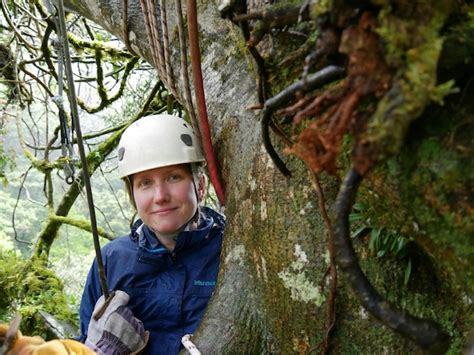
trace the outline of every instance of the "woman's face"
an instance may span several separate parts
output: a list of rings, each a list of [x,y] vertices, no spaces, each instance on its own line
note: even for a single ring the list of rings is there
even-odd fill
[[[174,233],[190,220],[196,211],[198,203],[193,181],[193,177],[188,164],[182,164],[152,169],[134,174],[132,178],[133,194],[139,216],[145,224],[157,234],[166,236]],[[201,182],[199,189],[203,188]]]

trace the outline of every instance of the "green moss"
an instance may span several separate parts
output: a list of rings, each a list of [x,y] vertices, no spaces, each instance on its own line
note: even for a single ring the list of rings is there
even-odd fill
[[[390,6],[386,6],[379,12],[379,19],[380,25],[376,31],[384,41],[384,47],[386,50],[386,54],[385,58],[388,64],[395,67],[403,63],[406,51],[409,47],[412,30],[416,25],[417,21],[390,16],[392,9]]]
[[[391,152],[399,152],[369,174],[359,190],[357,202],[369,207],[365,217],[372,226],[384,227],[406,237],[413,266],[412,275],[406,287],[403,283],[405,266],[403,259],[392,257],[379,258],[370,251],[368,238],[358,242],[357,251],[362,266],[368,277],[383,297],[410,313],[437,321],[451,336],[450,354],[462,354],[464,345],[474,324],[470,303],[474,293],[474,247],[472,236],[474,232],[473,204],[474,168],[472,141],[474,130],[474,110],[472,88],[463,78],[459,93],[444,98],[444,106],[427,104],[432,101],[440,102],[439,98],[451,90],[452,85],[440,87],[436,82],[436,64],[432,59],[415,59],[423,53],[439,56],[440,47],[432,52],[421,47],[405,56],[401,54],[395,60],[410,60],[401,79],[405,86],[400,88],[399,98],[403,97],[400,116],[413,114],[423,108],[413,103],[419,93],[425,102],[424,112],[417,121],[395,133],[404,138]],[[335,337],[346,341],[336,345],[335,353],[364,352],[367,341],[376,349],[390,349],[390,353],[409,353],[414,346],[368,317],[361,320],[357,311],[358,303],[347,290],[341,289],[340,296],[349,300],[348,304],[341,304],[339,310],[342,315],[339,319]],[[385,115],[376,129],[385,134],[386,144],[393,145],[394,141],[389,137],[395,127],[386,122],[395,116]],[[379,112],[390,112],[389,107],[394,108],[394,97],[381,103],[387,105]],[[351,165],[344,153],[339,161],[345,166]],[[351,145],[349,139],[344,146],[346,152],[350,151]],[[433,38],[439,47],[442,40]]]
[[[378,31],[385,43],[387,49],[386,62],[399,68],[393,87],[385,97],[380,101],[376,112],[369,123],[366,140],[379,149],[379,159],[383,159],[388,156],[397,153],[400,148],[408,128],[413,121],[418,118],[426,106],[432,101],[442,103],[444,97],[456,91],[453,87],[454,81],[449,81],[437,86],[437,65],[443,42],[440,31],[450,12],[451,1],[437,1],[431,9],[432,13],[425,15],[419,14],[411,20],[394,13],[389,6],[379,13],[380,26]]]
[[[127,58],[132,58],[132,55],[126,51],[121,50],[111,46],[104,44],[104,39],[100,38],[100,34],[98,32],[99,39],[90,41],[85,40],[80,38],[69,32],[68,32],[67,36],[70,44],[78,54],[82,54],[85,51],[99,51],[108,56],[114,61],[114,60],[118,61]]]
[[[363,268],[383,297],[410,313],[437,321],[451,336],[450,354],[461,353],[474,321],[469,303],[474,293],[474,246],[471,239],[474,234],[474,222],[472,206],[472,187],[474,183],[474,166],[471,143],[474,126],[474,109],[472,93],[466,87],[460,94],[451,96],[444,106],[432,105],[427,108],[421,118],[410,128],[407,138],[398,155],[389,159],[365,179],[358,193],[357,202],[366,205],[365,218],[372,225],[392,230],[412,241],[407,245],[413,266],[407,287],[402,283],[405,265],[403,259],[392,257],[379,258],[370,251],[368,238],[357,243],[357,250]],[[372,324],[366,329],[373,334],[367,339],[384,339],[382,344],[396,353],[398,348],[403,353],[411,344],[400,347],[396,340],[398,336],[385,333]],[[343,319],[341,323],[342,330],[337,336],[347,336],[346,331],[361,334]],[[342,353],[350,352],[345,344]],[[349,307],[352,313],[357,303]]]
[[[312,4],[310,11],[310,17],[313,18],[317,19],[318,18],[329,11],[331,5],[331,1],[327,0],[321,0],[319,1],[310,3]]]
[[[361,266],[368,278],[383,298],[397,307],[406,311],[413,315],[438,322],[451,337],[451,344],[448,354],[461,354],[466,340],[473,323],[469,316],[469,306],[448,280],[438,278],[436,270],[431,258],[413,244],[411,253],[415,261],[413,275],[408,285],[404,285],[404,274],[403,265],[395,258],[377,258],[368,251],[368,239],[360,239],[355,242],[356,251],[359,257]],[[373,349],[385,350],[392,354],[420,353],[415,344],[390,330],[368,314],[361,306],[359,302],[346,287],[339,287],[338,321],[335,331],[335,338],[345,340],[334,344],[333,352],[338,354],[373,353]]]
[[[90,220],[84,219],[80,219],[55,215],[54,211],[50,211],[48,218],[51,220],[65,224],[67,224],[92,233],[92,229]],[[113,239],[113,236],[110,236],[103,228],[97,227],[97,231],[99,236],[104,237],[108,239]]]
[[[41,336],[46,339],[53,337],[53,334],[45,327],[45,322],[40,313],[42,311],[48,312],[60,320],[73,323],[77,323],[77,315],[72,312],[69,308],[66,296],[63,292],[63,285],[59,278],[50,270],[47,267],[44,260],[37,258],[31,260],[21,259],[12,252],[8,251],[0,250],[0,321],[8,323],[13,316],[18,313],[22,316],[22,320],[20,328],[24,334]]]

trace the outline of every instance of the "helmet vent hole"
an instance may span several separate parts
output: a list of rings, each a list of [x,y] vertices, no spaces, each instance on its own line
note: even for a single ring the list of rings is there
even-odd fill
[[[187,128],[188,128],[187,124],[185,123],[183,123],[183,126]]]
[[[122,161],[124,156],[125,150],[125,148],[124,147],[120,147],[118,153],[119,162],[120,161]]]
[[[193,145],[192,138],[189,134],[182,134],[180,137],[184,144],[188,146],[192,146]]]

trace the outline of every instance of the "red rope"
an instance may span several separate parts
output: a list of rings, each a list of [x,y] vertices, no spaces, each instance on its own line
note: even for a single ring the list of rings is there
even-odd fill
[[[215,155],[213,149],[211,136],[208,119],[201,67],[201,62],[198,35],[197,13],[195,0],[187,0],[188,30],[191,60],[194,85],[202,139],[202,143],[210,177],[211,182],[213,185],[220,204],[224,207],[225,201],[225,197],[223,188],[219,176]]]

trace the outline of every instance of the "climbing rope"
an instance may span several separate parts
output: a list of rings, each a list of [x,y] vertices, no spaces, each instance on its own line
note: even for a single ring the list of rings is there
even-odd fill
[[[168,88],[170,87],[167,81],[168,76],[166,73],[166,65],[165,65],[163,48],[161,39],[160,38],[157,20],[156,5],[154,0],[140,0],[142,11],[144,17],[145,27],[150,46],[152,57],[153,63],[155,67],[158,72],[160,78]]]
[[[196,117],[195,111],[191,97],[187,74],[186,49],[181,2],[176,1],[181,59],[181,74],[183,78],[185,100],[180,97],[176,89],[175,80],[172,72],[168,33],[166,6],[166,0],[159,0],[161,32],[157,24],[156,2],[152,0],[140,0],[146,31],[150,44],[153,62],[162,81],[178,101],[185,103],[185,107],[192,120],[193,128],[201,143],[207,163],[210,179],[221,206],[225,205],[225,197],[212,144],[211,134],[208,119],[202,74],[198,34],[196,1],[187,1],[188,32],[195,96],[199,121]]]
[[[192,335],[191,334],[187,334],[183,336],[181,340],[182,345],[184,346],[189,353],[191,355],[201,355],[201,353],[199,349],[196,346],[190,339]]]
[[[67,37],[67,32],[65,22],[65,16],[63,2],[62,0],[57,0],[56,17],[58,25],[57,29],[59,36],[59,40],[62,46],[62,52],[64,56],[64,64],[68,86],[68,96],[73,124],[75,130],[82,168],[82,182],[85,187],[90,215],[91,225],[97,264],[98,266],[101,289],[105,298],[109,298],[109,295],[102,257],[100,250],[100,245],[96,218],[88,167],[81,130],[79,118],[77,101],[74,86],[74,81]],[[78,177],[76,183],[81,184]],[[60,86],[63,80],[58,80]],[[51,11],[54,8],[49,4]]]
[[[53,45],[57,54],[57,65],[58,71],[57,76],[58,88],[58,92],[56,96],[52,97],[52,101],[57,105],[60,127],[61,153],[65,160],[63,167],[63,171],[65,175],[65,180],[70,186],[74,181],[75,168],[73,163],[74,157],[74,153],[72,141],[72,137],[74,129],[74,126],[68,127],[66,111],[64,107],[63,89],[64,73],[64,47],[60,40],[54,40]],[[44,1],[49,12],[53,14],[55,12],[53,5],[48,1]],[[58,17],[53,17],[56,28],[60,28]]]
[[[171,63],[171,56],[169,48],[169,41],[167,19],[166,0],[161,0],[159,1],[161,25],[163,41],[164,56],[165,64],[165,72],[167,77],[167,81],[172,92],[175,97],[178,97],[174,78]]]
[[[192,66],[194,86],[200,125],[201,134],[203,138],[203,146],[211,181],[213,185],[220,204],[223,206],[225,203],[225,197],[223,188],[219,177],[217,164],[212,144],[211,134],[209,125],[203,81],[201,66],[201,61],[199,45],[198,32],[197,9],[195,0],[187,0],[188,29],[188,33],[190,45],[191,62]]]
[[[199,127],[199,123],[197,119],[192,100],[191,92],[189,83],[188,66],[187,59],[186,42],[184,30],[184,25],[182,9],[181,0],[176,0],[176,10],[178,25],[178,33],[180,49],[181,69],[181,74],[184,85],[184,89],[185,105],[192,122],[196,136],[201,146],[202,138],[201,133]]]

